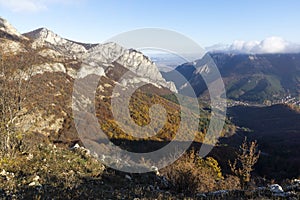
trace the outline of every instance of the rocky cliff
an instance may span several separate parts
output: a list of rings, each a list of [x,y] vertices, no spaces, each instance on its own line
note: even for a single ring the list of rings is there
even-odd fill
[[[3,61],[1,67],[11,68],[13,75],[21,75],[24,89],[24,102],[15,125],[25,132],[34,132],[45,136],[50,137],[54,140],[63,142],[68,141],[77,140],[76,131],[72,119],[72,96],[74,79],[83,78],[91,74],[97,75],[101,78],[101,82],[98,88],[102,88],[99,94],[100,99],[109,99],[114,86],[118,84],[125,88],[129,87],[142,82],[148,85],[149,92],[154,91],[171,91],[176,92],[176,88],[172,82],[167,82],[162,76],[154,63],[140,52],[131,49],[127,49],[115,43],[95,44],[84,44],[66,39],[45,28],[41,28],[22,35],[4,19],[0,18],[0,54]],[[130,75],[119,84],[118,82],[123,73],[130,71]],[[109,106],[102,102],[100,102],[107,110]]]

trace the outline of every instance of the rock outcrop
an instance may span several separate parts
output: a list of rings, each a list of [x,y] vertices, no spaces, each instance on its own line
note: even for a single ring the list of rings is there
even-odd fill
[[[87,73],[91,73],[95,72],[96,74],[101,76],[105,75],[102,71],[108,66],[112,67],[114,61],[133,72],[138,77],[134,77],[140,82],[146,82],[160,88],[163,87],[167,88],[174,92],[177,92],[175,85],[171,82],[167,82],[162,76],[157,67],[151,60],[140,52],[132,49],[127,49],[113,42],[101,44],[83,44],[66,39],[45,28],[41,28],[24,34],[24,35],[32,40],[32,48],[36,49],[39,48],[48,48],[42,50],[39,54],[45,57],[53,57],[51,58],[65,57],[79,60],[79,61],[83,62],[82,68],[79,74],[81,78]]]
[[[46,47],[51,48],[59,52],[67,55],[68,56],[78,56],[87,52],[86,48],[83,46],[72,41],[63,38],[51,31],[45,28],[41,28],[30,32],[24,34],[24,35],[29,38],[33,40],[32,47],[35,48]]]
[[[25,36],[21,35],[8,21],[0,17],[0,36],[3,37],[10,39],[21,40],[28,40]]]

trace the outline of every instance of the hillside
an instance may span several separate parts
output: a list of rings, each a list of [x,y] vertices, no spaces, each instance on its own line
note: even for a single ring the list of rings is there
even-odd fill
[[[109,101],[113,88],[124,72],[131,71],[131,80],[122,83],[126,87],[130,87],[141,82],[145,84],[146,92],[139,97],[137,101],[144,101],[149,103],[138,103],[138,107],[134,106],[135,113],[139,113],[141,108],[140,106],[144,104],[146,111],[149,107],[151,101],[156,99],[164,104],[171,113],[178,112],[179,107],[173,104],[166,99],[158,96],[171,93],[175,89],[170,82],[166,82],[162,77],[156,67],[147,57],[136,51],[128,50],[114,43],[92,45],[87,49],[85,45],[67,40],[44,28],[25,34],[23,36],[16,32],[12,34],[8,31],[1,39],[7,46],[3,46],[1,55],[2,61],[1,67],[9,69],[7,73],[14,74],[20,73],[26,87],[23,94],[25,99],[22,103],[22,109],[19,113],[18,126],[22,131],[29,132],[48,138],[52,141],[72,145],[74,142],[79,141],[72,118],[72,96],[74,81],[77,78],[84,78],[89,74],[95,74],[102,77],[97,88],[104,88],[97,91],[97,103],[99,115],[104,127],[106,126],[110,127],[114,124],[110,111],[109,113],[110,106]],[[142,120],[141,118],[146,118],[145,124],[147,121],[147,112],[141,114],[137,114],[137,121]],[[112,137],[117,137],[126,138],[125,135],[119,136],[117,131],[113,131],[108,133]],[[155,95],[150,99],[145,93]],[[26,125],[29,121],[32,122],[30,126]],[[9,49],[13,44],[14,48]]]
[[[184,75],[193,87],[198,95],[207,95],[207,87],[198,71],[203,67],[207,59],[212,59],[218,68],[225,84],[228,98],[236,100],[262,103],[265,100],[279,100],[289,95],[297,97],[300,91],[300,54],[260,54],[256,55],[217,53],[210,53],[194,63],[188,63],[181,65],[176,68],[177,71]],[[163,74],[166,79],[172,75],[172,72],[164,73]],[[181,88],[184,83],[175,83],[178,88]]]
[[[261,176],[265,176],[269,178],[283,179],[297,176],[300,172],[299,169],[300,161],[298,153],[300,150],[300,141],[299,136],[300,124],[298,123],[300,120],[300,112],[287,105],[276,105],[268,107],[252,107],[238,106],[229,108],[228,114],[233,122],[238,127],[236,135],[231,137],[222,139],[221,143],[227,144],[231,146],[238,146],[246,135],[251,140],[258,140],[259,147],[262,152],[261,158],[257,166],[257,171]]]

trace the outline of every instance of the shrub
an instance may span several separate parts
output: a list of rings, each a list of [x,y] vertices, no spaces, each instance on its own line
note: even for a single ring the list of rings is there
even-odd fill
[[[235,159],[233,163],[229,160],[229,165],[231,170],[235,175],[239,177],[241,186],[246,189],[251,179],[251,173],[254,169],[254,166],[258,160],[260,155],[260,151],[257,152],[257,142],[253,141],[249,143],[247,142],[247,138],[245,137],[244,141],[240,147],[239,152],[236,159]]]
[[[222,175],[221,170],[216,160],[210,157],[205,159],[200,158],[194,150],[184,154],[179,160],[175,161],[172,165],[168,166],[161,170],[161,174],[165,176],[171,185],[172,189],[178,192],[181,192],[187,194],[194,194],[197,192],[207,192],[216,189],[217,185],[216,186],[217,181],[223,179]]]
[[[218,180],[217,186],[218,184],[218,190],[240,190],[241,188],[240,182],[238,177],[236,176],[231,175],[227,175],[226,177],[225,175],[225,178],[219,181]]]

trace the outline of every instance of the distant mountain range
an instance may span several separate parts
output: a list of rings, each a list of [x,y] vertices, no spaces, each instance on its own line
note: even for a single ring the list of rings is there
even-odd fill
[[[185,77],[195,90],[195,91],[198,96],[207,95],[207,87],[202,77],[201,73],[197,73],[206,66],[203,64],[208,57],[214,61],[220,72],[226,87],[227,97],[231,99],[237,100],[257,102],[262,102],[265,100],[278,100],[288,95],[296,96],[298,97],[300,93],[300,53],[290,54],[242,54],[220,53],[209,53],[201,59],[191,63],[186,63],[179,66],[175,69]],[[162,74],[168,80],[174,72],[168,72]],[[181,89],[185,83],[175,83],[180,92]]]

